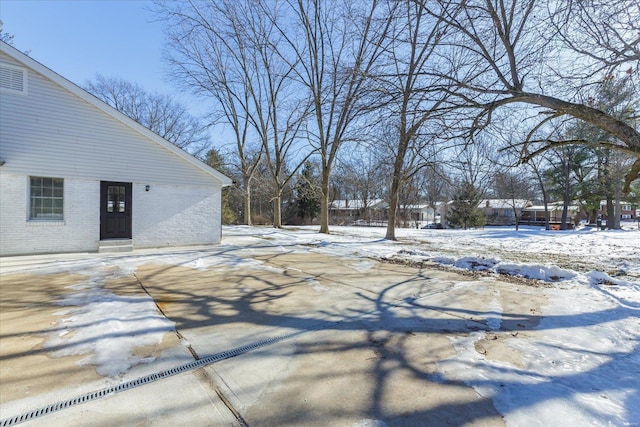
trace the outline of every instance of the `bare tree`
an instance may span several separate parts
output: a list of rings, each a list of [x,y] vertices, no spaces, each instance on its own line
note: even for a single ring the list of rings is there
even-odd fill
[[[273,205],[273,226],[279,229],[282,225],[281,205],[282,193],[312,153],[301,137],[309,113],[310,105],[309,96],[296,85],[293,76],[298,60],[286,58],[286,40],[276,25],[282,13],[286,14],[277,3],[273,8],[268,8],[269,4],[256,4],[247,0],[247,7],[239,11],[236,18],[243,27],[243,31],[250,34],[250,45],[246,46],[249,60],[255,73],[251,75],[253,83],[250,88],[253,112],[250,116],[254,128],[262,143],[265,154],[265,161],[274,184]]]
[[[540,112],[539,122],[533,129],[560,116],[586,122],[610,134],[613,138],[597,145],[631,153],[638,159],[626,179],[627,188],[640,172],[640,133],[635,122],[618,118],[587,103],[585,93],[591,84],[602,78],[602,74],[586,74],[576,81],[576,68],[559,59],[568,56],[571,63],[594,70],[606,70],[613,73],[612,67],[633,63],[637,71],[638,51],[638,25],[640,14],[638,2],[615,2],[614,8],[607,2],[597,0],[592,2],[547,2],[539,0],[471,0],[462,2],[454,0],[415,0],[431,15],[443,20],[451,28],[446,39],[451,66],[437,75],[461,90],[456,93],[456,104],[476,110],[470,128],[472,134],[491,124],[495,113],[499,108],[515,104],[526,104]],[[528,144],[533,141],[527,137],[520,149],[523,161],[554,146],[570,143],[597,144],[591,141],[561,141],[545,140],[543,146],[532,152]],[[600,47],[595,52],[593,46]]]
[[[236,27],[218,26],[216,22],[209,22],[209,18],[193,9],[184,9],[173,3],[158,3],[158,12],[164,20],[171,24],[166,31],[170,46],[166,50],[166,57],[171,67],[170,75],[180,87],[204,99],[213,101],[213,110],[209,115],[212,125],[228,125],[231,129],[237,162],[236,167],[240,174],[243,199],[243,224],[252,225],[251,202],[252,181],[263,153],[262,144],[251,134],[250,109],[250,94],[251,80],[247,77],[249,65],[243,55],[243,38]],[[225,3],[215,3],[210,5],[214,14],[211,18],[217,16],[222,21],[226,10],[219,10]],[[195,25],[201,31],[191,31]],[[195,16],[191,20],[182,15]],[[200,21],[205,25],[197,26]]]
[[[98,74],[94,82],[89,81],[85,83],[84,89],[111,106],[170,142],[188,152],[197,156],[205,153],[210,147],[210,138],[206,127],[201,120],[190,114],[186,106],[173,100],[170,96],[146,92],[140,85],[118,78],[108,78]]]
[[[543,154],[527,162],[526,165],[531,171],[535,177],[536,183],[538,184],[542,198],[543,206],[545,214],[545,229],[550,230],[549,218],[550,220],[549,203],[549,189],[547,188],[547,184],[544,178],[544,165],[546,164],[547,160]]]
[[[518,174],[514,178],[518,181],[520,176],[526,180],[526,186],[524,182],[513,186],[514,191],[517,189],[523,193],[515,197],[527,198],[532,201],[532,199],[541,197],[542,202],[545,214],[544,218],[545,229],[549,230],[550,226],[549,222],[550,218],[549,206],[550,198],[549,182],[544,173],[550,165],[550,159],[554,159],[551,151],[545,152],[528,160],[525,164],[519,167],[518,163],[519,151],[514,141],[521,140],[531,131],[527,129],[527,124],[519,121],[515,113],[515,120],[510,120],[504,117],[502,121],[502,126],[498,127],[494,133],[496,136],[494,139],[501,141],[512,148],[508,149],[500,150],[501,157],[506,157],[503,159],[494,159],[494,163],[498,164],[502,168],[496,172],[496,176],[504,172],[508,173],[513,170],[517,170]],[[506,191],[506,198],[508,198],[510,192],[516,193],[513,191]],[[506,182],[508,189],[509,187],[508,182]],[[522,171],[522,166],[526,169]],[[515,201],[511,203],[514,205]]]
[[[4,31],[4,24],[2,20],[0,20],[0,41],[4,42],[12,46],[14,45],[14,35]]]
[[[195,91],[209,94],[216,102],[220,119],[231,125],[236,141],[245,190],[245,222],[250,224],[250,187],[258,162],[263,160],[273,181],[273,227],[281,227],[281,193],[310,154],[299,141],[309,109],[308,96],[296,86],[292,75],[298,61],[287,58],[284,46],[285,41],[276,24],[288,11],[283,3],[260,3],[247,0],[242,1],[228,0],[175,2],[158,0],[156,4],[159,15],[169,23],[167,31],[170,39],[167,55],[176,75],[187,85],[195,85]],[[257,140],[261,151],[248,149],[249,140]],[[294,166],[288,169],[287,164]]]
[[[581,67],[573,70],[575,74],[574,78],[588,81],[591,76],[607,74],[613,69],[622,66],[631,68],[640,66],[640,3],[633,1],[625,1],[591,0],[589,1],[572,1],[548,3],[550,22],[565,46],[589,61],[582,61]]]
[[[369,145],[360,145],[351,150],[343,152],[339,157],[332,177],[334,198],[336,192],[340,192],[340,198],[357,200],[361,210],[358,214],[358,218],[361,218],[369,222],[373,219],[382,219],[370,217],[370,208],[384,192],[384,175],[385,169],[381,163],[381,159],[374,153]]]
[[[449,201],[452,194],[452,181],[446,165],[436,156],[431,164],[426,168],[422,170],[423,178],[422,194],[429,205],[433,210],[434,214],[433,220],[435,221],[435,216],[439,209],[441,203],[445,203]]]
[[[463,182],[471,183],[475,188],[484,193],[489,187],[491,180],[499,166],[498,157],[495,144],[484,135],[476,137],[470,142],[452,147],[449,151],[450,159],[446,162],[452,172],[456,172]]]
[[[498,172],[494,178],[494,189],[496,197],[504,200],[512,210],[515,221],[515,230],[519,230],[519,224],[522,214],[522,210],[526,207],[526,203],[532,198],[533,193],[531,180],[523,167],[515,167],[502,171]]]
[[[448,96],[446,91],[441,90],[443,81],[433,70],[438,69],[436,50],[442,37],[446,32],[446,25],[441,19],[432,17],[418,4],[411,0],[393,2],[398,17],[389,35],[391,42],[384,56],[388,72],[378,77],[379,88],[383,114],[389,118],[381,125],[395,129],[391,136],[394,141],[391,145],[393,173],[389,197],[389,218],[386,234],[386,239],[395,240],[395,227],[399,198],[402,187],[413,175],[428,164],[428,156],[434,153],[433,147],[436,133],[434,122],[440,107]]]
[[[278,21],[282,36],[288,41],[288,49],[295,53],[294,59],[296,75],[311,96],[313,117],[308,128],[310,141],[319,154],[321,161],[321,210],[320,233],[329,233],[329,213],[330,177],[340,147],[354,136],[349,133],[352,126],[367,110],[367,105],[362,102],[367,89],[368,76],[375,70],[393,14],[393,9],[379,0],[356,2],[344,0],[287,0],[294,14],[294,21]]]

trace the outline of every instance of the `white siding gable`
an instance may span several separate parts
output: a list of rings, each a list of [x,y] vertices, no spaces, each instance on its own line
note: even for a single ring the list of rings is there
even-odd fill
[[[198,166],[197,161],[186,159],[187,155],[183,153],[176,153],[177,148],[164,146],[169,144],[129,119],[84,92],[82,96],[90,97],[88,101],[30,68],[27,73],[28,95],[3,91],[0,106],[0,158],[6,162],[3,172],[30,175],[119,181],[154,184],[221,186],[230,184],[230,180],[205,166]],[[24,66],[2,52],[0,62],[11,67]],[[47,74],[52,73],[47,69],[43,69]],[[73,85],[65,80],[64,85]]]

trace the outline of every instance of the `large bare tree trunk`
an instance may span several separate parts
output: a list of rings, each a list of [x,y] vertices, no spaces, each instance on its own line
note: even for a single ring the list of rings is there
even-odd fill
[[[563,203],[563,209],[562,211],[560,229],[565,231],[568,217],[568,212],[569,204],[571,203],[572,195],[570,180],[570,169],[571,157],[563,158],[563,178],[564,182]]]
[[[275,198],[274,196],[273,205],[273,227],[276,228],[282,228],[281,209],[281,196],[278,194]]]
[[[392,183],[391,194],[389,208],[388,222],[386,232],[385,238],[388,240],[396,240],[395,231],[395,225],[397,214],[398,201],[399,197],[399,192],[401,185],[400,179],[398,176],[394,176]]]
[[[252,225],[251,210],[251,190],[250,183],[251,179],[245,176],[243,178],[244,194],[244,224],[250,226]]]
[[[390,96],[388,102],[392,107],[397,118],[397,147],[393,149],[394,163],[386,239],[396,240],[395,233],[396,217],[401,188],[413,174],[426,165],[423,159],[419,158],[418,153],[427,149],[429,139],[419,135],[424,125],[434,114],[447,96],[446,91],[435,97],[428,89],[435,83],[425,76],[430,75],[431,59],[445,29],[440,19],[429,20],[419,5],[411,1],[396,3],[397,9],[402,9],[403,29],[392,35],[395,45],[390,54],[391,69],[398,70],[391,73],[393,77],[388,80],[385,89]]]
[[[615,223],[616,215],[614,203],[613,199],[609,196],[608,196],[606,201],[607,217],[607,228],[610,229],[614,229],[615,227]]]
[[[391,186],[388,221],[386,234],[385,238],[388,240],[396,240],[395,232],[398,204],[401,189],[403,182],[403,172],[404,161],[408,145],[408,141],[405,134],[401,133],[399,140],[399,145],[394,164],[394,173]]]
[[[616,180],[614,187],[614,194],[615,198],[614,205],[614,210],[615,216],[613,226],[614,229],[621,229],[621,184],[619,180]]]
[[[330,212],[329,203],[329,173],[324,167],[322,172],[321,193],[321,200],[320,204],[321,208],[321,214],[320,233],[329,234],[329,210]]]

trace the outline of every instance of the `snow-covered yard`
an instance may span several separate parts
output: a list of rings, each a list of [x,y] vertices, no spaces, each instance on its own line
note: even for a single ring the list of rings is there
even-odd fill
[[[125,257],[87,257],[63,256],[39,269],[38,273],[55,273],[73,268],[90,279],[76,285],[58,303],[61,307],[57,328],[43,345],[56,350],[64,342],[64,350],[57,350],[55,356],[81,354],[87,356],[78,363],[97,365],[97,373],[105,376],[126,378],[132,366],[155,363],[153,358],[134,356],[133,347],[158,342],[174,324],[159,314],[152,299],[146,296],[126,297],[102,289],[99,278],[108,270],[114,275],[132,275],[141,264],[167,264],[202,269],[220,266],[241,270],[246,267],[272,269],[259,261],[231,254],[228,249],[261,242],[277,247],[330,254],[365,262],[371,259],[465,271],[475,270],[489,289],[492,278],[511,277],[524,280],[544,291],[550,303],[542,308],[541,319],[532,338],[505,339],[504,343],[524,354],[520,366],[486,358],[478,346],[481,341],[494,338],[503,325],[503,308],[496,303],[487,321],[488,329],[448,337],[457,354],[439,362],[437,371],[430,379],[437,382],[459,381],[473,387],[479,395],[490,398],[509,426],[609,425],[614,426],[638,426],[640,422],[640,232],[633,223],[618,231],[598,231],[588,228],[575,231],[546,231],[539,228],[489,228],[474,230],[428,230],[398,229],[396,242],[384,240],[384,229],[364,227],[333,227],[330,235],[320,235],[315,227],[297,227],[278,230],[264,227],[224,227],[223,244],[218,247],[170,252],[139,251]],[[29,271],[29,263],[2,270],[2,274]],[[88,324],[96,325],[91,329],[80,327]]]
[[[357,246],[357,251],[370,256],[440,263],[462,269],[476,269],[492,273],[526,277],[544,281],[551,304],[543,308],[543,319],[536,329],[544,330],[544,339],[534,341],[512,340],[510,344],[515,346],[526,355],[525,368],[519,368],[486,360],[473,345],[485,337],[486,331],[475,332],[464,338],[451,338],[458,355],[439,363],[442,380],[462,380],[473,386],[478,393],[492,398],[497,409],[504,415],[508,425],[520,426],[539,425],[640,425],[640,233],[634,224],[628,224],[623,231],[600,231],[590,228],[573,231],[546,231],[539,228],[524,228],[517,232],[510,228],[487,228],[483,230],[397,230],[401,242],[393,243],[374,239],[384,236],[384,230],[337,229],[341,236],[332,240],[334,244],[324,246],[328,251],[345,244],[353,247],[346,235],[358,240],[367,235],[372,241]],[[500,329],[499,319],[493,329]]]
[[[468,337],[450,337],[458,355],[440,362],[438,378],[443,381],[460,380],[472,386],[482,396],[490,397],[509,425],[517,426],[640,425],[640,233],[635,223],[629,223],[620,231],[598,231],[594,228],[585,228],[574,231],[548,231],[535,227],[522,227],[517,232],[513,228],[491,227],[475,230],[396,229],[397,243],[384,240],[385,229],[364,227],[333,227],[331,236],[319,235],[310,227],[288,230],[263,230],[252,233],[257,237],[266,237],[274,244],[295,244],[316,246],[316,250],[347,256],[440,264],[456,269],[482,271],[490,275],[504,275],[540,280],[552,304],[543,308],[543,319],[536,328],[543,331],[544,339],[506,341],[524,353],[526,360],[523,368],[487,360],[474,346],[487,335],[485,331],[472,332]],[[490,326],[495,330],[500,330],[500,316]],[[226,230],[233,235],[243,229]],[[494,307],[497,314],[501,314],[501,307]]]

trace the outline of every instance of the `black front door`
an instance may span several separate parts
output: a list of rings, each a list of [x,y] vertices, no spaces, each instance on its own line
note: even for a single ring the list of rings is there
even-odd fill
[[[132,184],[120,182],[109,182],[101,181],[101,214],[100,239],[131,238],[132,234],[132,216],[131,212],[132,190]]]

